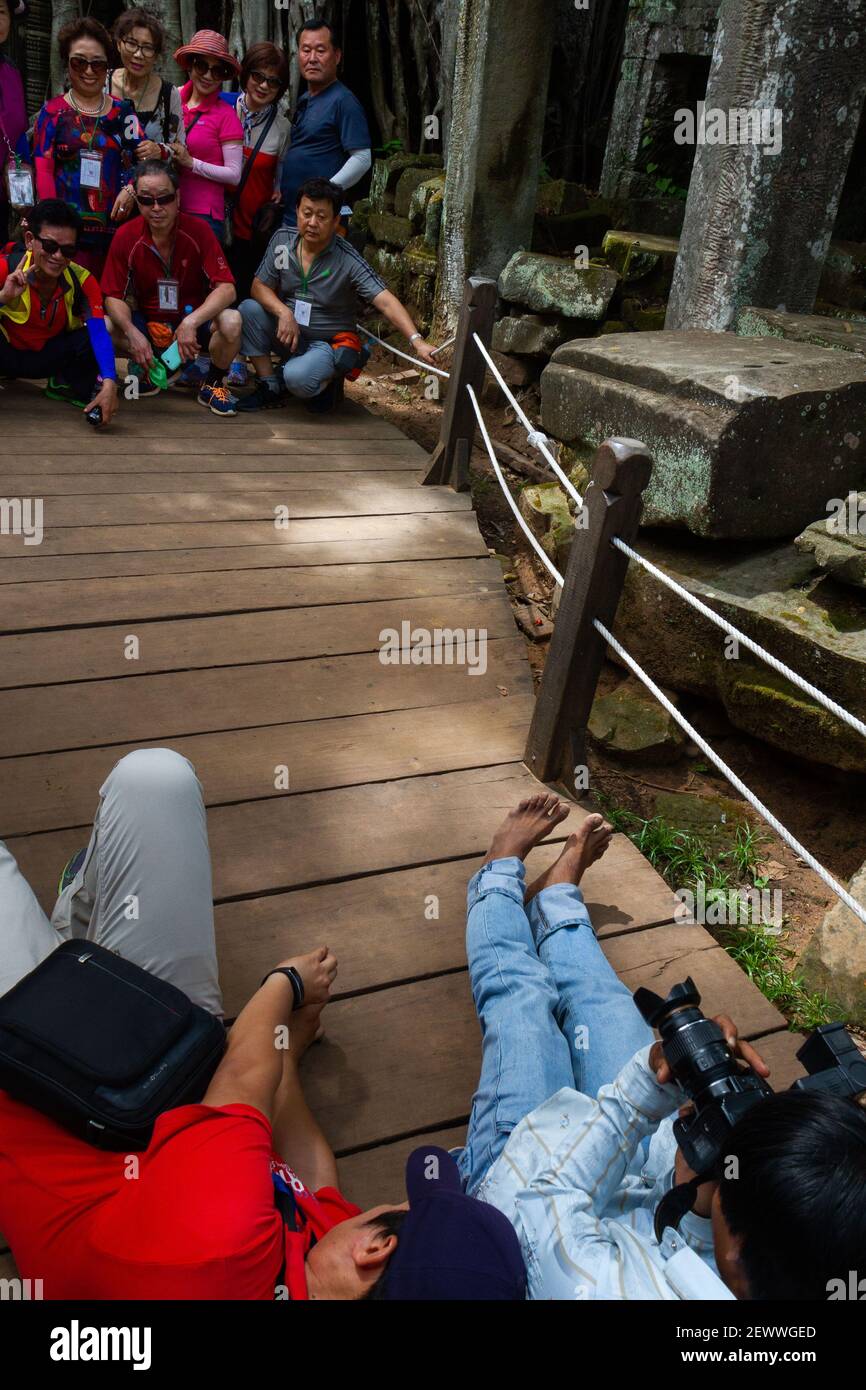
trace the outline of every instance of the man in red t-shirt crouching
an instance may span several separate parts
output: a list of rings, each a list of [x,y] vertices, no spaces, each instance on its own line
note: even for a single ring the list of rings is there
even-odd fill
[[[210,367],[198,393],[198,403],[221,415],[235,415],[235,403],[222,382],[240,346],[241,318],[234,306],[236,295],[234,280],[217,237],[203,219],[180,211],[177,176],[168,164],[150,159],[138,165],[132,184],[140,216],[123,225],[114,236],[102,278],[107,310],[118,352],[127,354],[139,377],[138,395],[157,394],[160,387],[150,384],[149,375],[156,353],[162,353],[176,340],[182,363],[192,363],[200,351],[210,355]]]
[[[0,1225],[23,1279],[40,1279],[45,1299],[193,1299],[253,1300],[360,1299],[523,1299],[525,1273],[517,1237],[508,1219],[492,1205],[465,1196],[454,1158],[427,1143],[407,1163],[408,1204],[386,1203],[363,1212],[339,1192],[335,1157],[304,1099],[297,1063],[317,1033],[338,965],[333,953],[324,946],[282,962],[268,973],[231,1028],[227,1050],[200,1104],[179,1106],[160,1115],[146,1151],[131,1155],[94,1148],[46,1115],[0,1091]],[[223,1014],[215,944],[211,868],[203,793],[191,763],[170,748],[144,748],[123,756],[103,783],[90,842],[67,864],[51,919],[45,915],[7,847],[0,841],[0,996],[70,937],[98,943],[184,990],[193,1002],[217,1015]],[[139,905],[133,921],[128,910],[132,895]]]

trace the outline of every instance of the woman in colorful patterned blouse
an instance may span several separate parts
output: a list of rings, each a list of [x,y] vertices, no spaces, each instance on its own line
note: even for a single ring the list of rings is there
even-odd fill
[[[83,229],[75,259],[99,276],[116,224],[130,215],[135,203],[129,183],[142,133],[132,102],[118,100],[103,92],[112,44],[102,24],[85,17],[67,24],[59,33],[60,57],[68,69],[70,91],[45,103],[37,117],[34,132],[34,153],[38,199],[58,197],[73,206],[82,217]]]

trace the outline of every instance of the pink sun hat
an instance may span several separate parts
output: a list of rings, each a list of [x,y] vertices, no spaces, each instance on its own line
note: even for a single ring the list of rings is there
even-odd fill
[[[225,37],[217,32],[209,29],[202,29],[195,33],[189,43],[182,46],[175,52],[174,58],[180,65],[188,70],[192,58],[196,56],[205,56],[221,60],[233,69],[237,76],[240,71],[240,64],[230,51]]]

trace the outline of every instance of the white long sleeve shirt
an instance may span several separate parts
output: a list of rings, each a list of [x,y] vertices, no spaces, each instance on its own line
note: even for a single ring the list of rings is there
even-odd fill
[[[686,1098],[676,1085],[660,1086],[648,1065],[648,1046],[627,1064],[613,1083],[601,1089],[596,1100],[565,1087],[519,1122],[475,1194],[504,1212],[517,1230],[527,1268],[529,1298],[629,1300],[730,1299],[734,1297],[719,1277],[713,1254],[711,1221],[688,1212],[677,1231],[667,1228],[660,1246],[653,1232],[654,1209],[673,1182],[674,1142],[671,1117]],[[646,1162],[641,1141],[652,1134]]]

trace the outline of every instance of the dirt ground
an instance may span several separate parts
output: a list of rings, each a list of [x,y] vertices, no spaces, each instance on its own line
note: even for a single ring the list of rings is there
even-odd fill
[[[843,884],[866,859],[866,779],[788,756],[734,729],[719,705],[683,696],[680,706],[686,717],[802,844]],[[590,755],[590,786],[603,792],[618,806],[645,817],[653,816],[658,792],[676,792],[714,799],[722,796],[742,804],[744,820],[751,820],[766,838],[762,861],[772,889],[781,888],[787,921],[784,942],[797,958],[834,898],[822,881],[756,816],[723,776],[708,766],[704,755],[692,744],[693,755],[657,767],[620,762],[597,752]],[[538,562],[526,556],[527,548],[493,474],[486,452],[475,449],[472,460],[472,490],[481,530],[491,550],[502,558],[515,615],[523,632],[536,682],[541,678],[549,643],[547,635],[551,583]],[[366,372],[349,390],[353,397],[395,424],[429,451],[439,436],[441,405],[424,399],[422,381],[405,376],[413,369],[378,349]],[[498,403],[483,406],[491,437],[522,454],[529,454],[524,430],[510,408]],[[534,387],[515,393],[532,421],[539,420],[539,399]],[[602,694],[617,687],[625,673],[608,662],[598,685]],[[528,478],[505,465],[502,469],[515,494]],[[447,352],[440,357],[444,368],[450,366]],[[526,634],[535,627],[542,629],[536,638]]]

